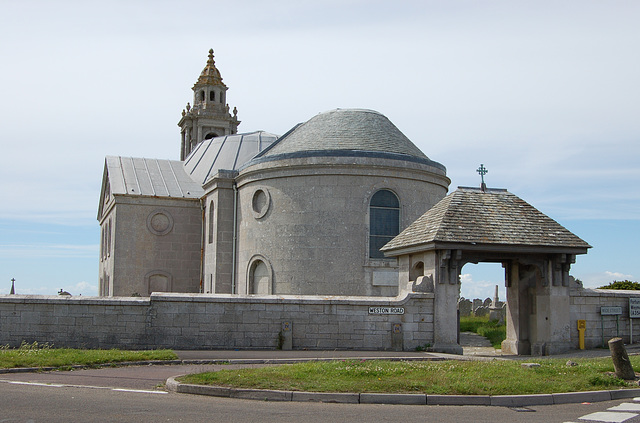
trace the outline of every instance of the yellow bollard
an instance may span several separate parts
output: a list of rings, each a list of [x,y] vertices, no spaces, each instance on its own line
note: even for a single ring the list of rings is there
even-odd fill
[[[585,348],[585,336],[586,324],[586,320],[578,320],[577,322],[579,334],[579,348],[582,350],[586,349]]]

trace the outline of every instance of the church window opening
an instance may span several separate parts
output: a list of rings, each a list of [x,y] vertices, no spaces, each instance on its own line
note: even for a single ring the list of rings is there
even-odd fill
[[[209,217],[208,222],[208,243],[211,244],[213,243],[214,233],[214,205],[213,201],[211,201],[209,206],[208,217]]]
[[[112,236],[112,222],[110,218],[107,225],[107,248],[106,255],[110,257],[112,242],[111,244]]]
[[[200,91],[199,99],[202,103],[203,102],[205,101],[205,93],[204,91]]]
[[[209,133],[205,135],[204,139],[206,140],[214,138],[218,136],[216,133]]]
[[[256,260],[250,265],[249,278],[249,294],[267,295],[271,294],[270,281],[271,280],[269,267],[261,260]]]
[[[259,219],[265,216],[268,211],[270,207],[270,195],[268,190],[264,189],[257,189],[253,195],[251,204],[254,218]]]
[[[209,100],[213,102],[214,100],[215,102],[215,92],[213,91],[210,92],[210,96]]]
[[[157,271],[153,271],[144,276],[147,284],[148,291],[148,295],[154,292],[171,292],[172,277],[170,273],[163,271],[159,270]]]
[[[380,190],[373,195],[370,202],[369,215],[370,215],[369,240],[369,258],[380,259],[385,258],[380,249],[393,238],[399,234],[399,224],[400,212],[399,201],[396,195],[390,190]]]

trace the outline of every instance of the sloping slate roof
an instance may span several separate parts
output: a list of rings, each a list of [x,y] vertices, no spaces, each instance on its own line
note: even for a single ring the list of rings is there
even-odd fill
[[[257,131],[250,133],[229,135],[205,140],[198,144],[185,160],[184,165],[186,172],[197,182],[203,184],[221,169],[228,170],[237,170],[255,156],[273,143],[279,137],[274,134],[262,131]]]
[[[106,165],[112,194],[121,194],[178,198],[200,198],[204,193],[202,187],[191,179],[184,169],[183,163],[179,161],[113,156],[106,156]]]
[[[382,251],[387,251],[435,242],[452,243],[468,243],[502,245],[590,248],[588,244],[555,221],[515,195],[505,190],[490,189],[485,192],[475,188],[459,188],[454,192],[448,195],[383,247]]]
[[[263,153],[259,157],[266,157],[312,151],[366,151],[381,152],[406,155],[428,160],[427,156],[404,135],[390,120],[380,113],[371,110],[355,109],[338,109],[319,114],[302,124],[296,127]]]

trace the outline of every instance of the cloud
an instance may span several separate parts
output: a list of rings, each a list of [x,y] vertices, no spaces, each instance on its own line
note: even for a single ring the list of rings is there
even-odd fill
[[[0,244],[0,255],[5,259],[9,258],[14,259],[27,258],[31,259],[38,258],[94,258],[98,256],[99,244],[85,245],[57,244],[36,243],[32,244]]]
[[[74,284],[64,285],[54,290],[51,286],[45,286],[43,285],[35,287],[27,287],[23,288],[20,286],[16,286],[16,294],[21,295],[34,295],[53,296],[58,295],[58,291],[61,289],[70,293],[74,296],[98,296],[98,286],[84,281],[82,281]],[[10,289],[4,290],[0,294],[9,294]]]
[[[85,281],[81,281],[74,285],[67,286],[63,289],[68,292],[75,296],[75,295],[90,296],[98,296],[98,286],[89,283]]]
[[[505,300],[506,296],[505,288],[494,282],[481,280],[482,281],[474,281],[472,273],[468,273],[464,274],[461,274],[460,278],[461,282],[461,297],[472,300],[478,298],[483,300],[490,297],[492,299],[495,293],[495,286],[498,285],[499,289],[499,295],[500,299]]]
[[[589,273],[578,278],[582,281],[585,288],[597,288],[608,284],[614,281],[627,280],[635,281],[634,275],[621,273],[622,272],[603,271],[605,272]]]

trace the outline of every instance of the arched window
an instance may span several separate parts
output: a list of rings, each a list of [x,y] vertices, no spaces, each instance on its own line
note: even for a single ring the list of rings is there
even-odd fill
[[[209,205],[209,212],[208,210],[209,215],[208,224],[208,242],[209,244],[213,243],[214,233],[214,204],[212,200]]]
[[[261,260],[255,260],[251,265],[249,273],[249,294],[256,294],[267,295],[271,294],[270,283],[270,268]]]
[[[150,272],[145,275],[145,279],[147,287],[147,296],[154,292],[171,292],[172,281],[172,277],[170,273],[160,270]]]
[[[392,239],[399,233],[399,225],[400,213],[399,200],[393,192],[388,190],[380,190],[373,195],[370,202],[369,215],[370,213],[370,224],[369,231],[370,235],[369,244],[369,257],[377,259],[381,258],[385,258],[380,249],[382,247]]]
[[[106,256],[110,256],[112,249],[112,242],[111,244],[112,238],[112,222],[110,218],[107,225],[107,251]]]
[[[210,96],[209,100],[213,102],[214,100],[215,102],[215,91],[210,91]]]
[[[199,98],[201,102],[204,102],[205,100],[205,93],[203,89],[201,92],[200,90],[200,94]]]
[[[218,136],[217,134],[213,133],[207,133],[204,138],[206,140],[214,138]]]

